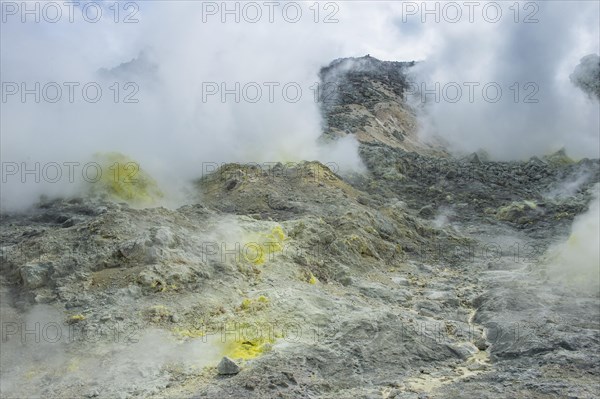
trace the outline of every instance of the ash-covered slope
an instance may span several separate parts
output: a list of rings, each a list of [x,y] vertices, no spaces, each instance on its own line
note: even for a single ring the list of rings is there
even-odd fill
[[[25,214],[1,214],[0,316],[3,324],[0,368],[2,397],[62,397],[247,398],[437,398],[470,397],[493,398],[598,397],[600,370],[600,318],[597,294],[553,280],[546,267],[547,249],[557,242],[582,241],[587,237],[569,236],[571,222],[587,210],[600,179],[599,160],[572,161],[563,152],[522,162],[493,162],[474,154],[458,160],[431,144],[417,142],[415,114],[404,99],[409,63],[388,63],[367,57],[335,61],[320,72],[324,83],[336,82],[330,103],[322,99],[327,125],[325,140],[352,133],[360,140],[360,154],[369,171],[360,175],[345,176],[317,162],[271,166],[229,164],[195,182],[196,201],[177,209],[154,208],[136,209],[127,204],[87,196],[43,201]],[[242,368],[221,376],[217,366],[224,355],[233,359]],[[60,328],[61,336],[49,335],[49,326]]]

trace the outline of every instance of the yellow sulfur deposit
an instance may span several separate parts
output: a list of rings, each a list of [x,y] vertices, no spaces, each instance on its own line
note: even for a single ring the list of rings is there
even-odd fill
[[[243,300],[240,306],[240,309],[243,310],[249,310],[252,304],[252,302],[251,300],[246,298],[246,299]]]
[[[172,330],[172,331],[174,335],[184,338],[199,338],[204,336],[205,335],[205,331],[201,329],[193,328],[181,328],[177,327]]]
[[[140,164],[134,160],[122,154],[115,152],[108,153],[99,153],[95,154],[95,159],[101,168],[101,175],[92,184],[92,191],[102,195],[106,195],[115,200],[125,201],[134,205],[151,205],[155,203],[164,196],[153,178],[140,168]]]
[[[246,360],[254,358],[270,350],[273,340],[259,339],[255,339],[253,340],[239,341],[235,341],[227,344],[226,347],[225,355],[233,359],[241,359]]]
[[[271,233],[268,237],[278,241],[278,242],[282,242],[286,239],[285,234],[281,226],[277,226],[273,228]]]
[[[245,323],[238,326],[238,336],[232,336],[224,342],[224,355],[234,359],[241,359],[246,360],[254,358],[267,352],[271,349],[275,341],[275,334],[269,329],[268,325],[257,328],[260,324],[251,324]]]
[[[246,297],[239,306],[239,310],[244,311],[259,311],[265,309],[269,304],[269,299],[266,297],[261,295],[257,299],[253,300]]]
[[[245,260],[250,263],[257,266],[265,263],[267,259],[269,259],[272,254],[284,251],[283,242],[287,239],[281,226],[276,226],[267,234],[260,234],[254,242],[250,242],[245,245],[244,256]]]
[[[69,324],[73,324],[77,323],[86,319],[86,317],[80,314],[76,314],[78,315],[73,315],[69,317],[68,316],[67,323]]]

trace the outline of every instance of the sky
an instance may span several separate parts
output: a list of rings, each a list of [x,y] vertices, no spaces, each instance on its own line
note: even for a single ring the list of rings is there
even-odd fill
[[[338,57],[370,55],[383,60],[420,61],[413,73],[414,83],[425,91],[411,97],[419,111],[422,137],[440,135],[456,153],[486,150],[494,159],[521,159],[554,151],[564,146],[572,157],[598,157],[600,120],[597,101],[570,82],[569,76],[584,56],[600,53],[599,2],[479,2],[471,9],[468,2],[429,2],[425,9],[420,2],[389,1],[299,2],[228,2],[225,10],[220,2],[154,1],[136,2],[81,2],[77,7],[65,2],[28,3],[29,10],[24,10],[21,2],[3,2],[1,33],[2,116],[1,120],[2,192],[3,207],[20,207],[35,203],[39,194],[59,195],[78,190],[83,168],[96,152],[118,151],[135,159],[169,191],[180,190],[184,183],[201,176],[208,165],[230,162],[292,162],[315,159],[336,165],[341,170],[363,170],[353,137],[325,145],[319,143],[323,120],[314,97],[319,69]],[[72,183],[65,163],[79,163]],[[61,177],[55,182],[54,175],[52,163],[61,165]],[[496,100],[495,92],[499,87],[503,94]]]

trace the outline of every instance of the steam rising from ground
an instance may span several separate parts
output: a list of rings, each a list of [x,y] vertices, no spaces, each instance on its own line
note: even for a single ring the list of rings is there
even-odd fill
[[[549,250],[549,260],[548,273],[552,280],[559,281],[570,286],[596,294],[600,294],[600,249],[598,245],[600,241],[600,201],[599,192],[600,186],[595,186],[595,199],[590,203],[588,211],[575,219],[568,240]]]
[[[91,392],[78,392],[79,396],[86,393],[92,395],[94,386],[102,388],[103,392],[96,392],[103,397],[117,397],[123,392],[137,391],[143,396],[168,384],[169,378],[165,368],[175,365],[181,369],[196,372],[206,366],[213,366],[222,358],[223,347],[217,335],[204,339],[198,339],[181,342],[165,331],[154,329],[141,330],[116,324],[112,325],[94,326],[86,330],[63,323],[64,314],[47,305],[36,305],[20,319],[4,312],[2,316],[2,374],[0,380],[3,394],[16,397],[47,394],[47,389],[51,384],[54,389],[77,390],[84,384]],[[84,353],[79,344],[85,344]],[[110,386],[110,392],[105,391]]]
[[[105,16],[97,23],[83,22],[78,6],[74,23],[21,23],[20,15],[8,17],[2,31],[2,82],[26,83],[28,90],[38,83],[56,82],[63,87],[62,99],[56,103],[28,100],[23,104],[18,94],[2,104],[2,162],[25,162],[28,169],[36,164],[75,162],[85,164],[95,152],[119,151],[133,158],[159,182],[164,191],[172,194],[203,174],[203,163],[317,160],[336,163],[345,170],[359,170],[362,166],[353,142],[317,144],[323,126],[318,104],[313,100],[319,69],[335,58],[368,54],[387,60],[427,60],[416,71],[419,82],[500,82],[505,93],[499,103],[487,103],[479,97],[472,105],[465,98],[457,104],[444,102],[429,104],[423,126],[423,134],[441,134],[456,150],[473,151],[483,148],[497,158],[518,158],[566,147],[570,156],[598,156],[598,105],[568,80],[583,55],[598,52],[598,2],[555,2],[539,3],[538,24],[514,23],[506,2],[500,23],[483,22],[480,7],[472,24],[465,13],[459,23],[436,22],[431,15],[422,23],[422,13],[407,15],[406,2],[334,2],[339,9],[333,17],[338,23],[322,23],[331,10],[321,10],[317,24],[310,3],[301,2],[303,15],[298,23],[285,22],[279,10],[271,24],[264,9],[260,23],[235,22],[232,15],[222,24],[220,13],[203,21],[201,2],[151,2],[139,3],[138,24],[113,23],[112,3],[103,3]],[[2,207],[12,209],[27,206],[37,201],[39,194],[66,195],[81,190],[81,168],[77,172],[75,184],[67,180],[65,167],[57,183],[18,174],[2,180]],[[231,91],[238,81],[241,87],[254,82],[262,89],[262,98],[255,103],[228,94],[222,102],[222,83]],[[532,81],[539,86],[539,104],[513,103],[509,86],[518,81],[521,99],[531,91],[523,86]],[[82,99],[82,87],[91,81],[101,85],[102,99],[94,104]],[[290,82],[303,90],[297,102],[284,100],[283,87]],[[70,104],[64,82],[76,82],[75,101]],[[217,83],[218,94],[205,96],[207,83]],[[277,83],[272,102],[269,97],[268,81]],[[574,74],[576,82],[581,82],[581,66]],[[124,103],[127,95],[140,102]],[[293,87],[286,94],[295,99]],[[526,11],[520,2],[522,21]]]
[[[598,99],[589,97],[587,88],[598,87],[600,78],[597,73],[597,55],[590,55],[575,69],[582,57],[599,51],[599,4],[595,2],[577,2],[553,1],[535,3],[538,8],[532,18],[538,22],[524,23],[524,18],[536,10],[520,2],[519,23],[515,23],[514,3],[496,2],[502,6],[502,18],[496,23],[485,22],[478,13],[473,24],[440,23],[436,29],[433,22],[423,26],[431,27],[429,52],[422,63],[417,65],[414,78],[418,85],[425,83],[425,90],[434,90],[436,82],[440,84],[438,99],[421,91],[415,100],[422,110],[422,136],[441,135],[457,152],[473,152],[484,148],[494,159],[521,159],[553,152],[564,146],[571,157],[598,157],[600,121]],[[462,95],[458,98],[453,83],[462,88]],[[476,85],[471,101],[468,84]],[[407,24],[399,24],[400,29],[408,29]],[[502,94],[497,96],[498,86]],[[585,93],[580,88],[586,86]]]
[[[318,144],[322,122],[315,92],[320,67],[341,55],[364,51],[367,46],[345,41],[345,36],[364,14],[382,19],[362,5],[339,11],[339,24],[314,23],[308,3],[303,3],[303,18],[297,23],[285,22],[279,13],[274,23],[269,23],[267,17],[258,23],[236,22],[232,16],[223,24],[219,13],[203,22],[201,3],[180,2],[176,5],[155,2],[140,4],[139,24],[116,24],[108,17],[93,25],[77,19],[75,23],[21,23],[19,18],[11,18],[3,25],[2,46],[3,82],[26,82],[29,90],[36,83],[79,82],[73,104],[66,101],[68,90],[63,86],[63,100],[56,103],[36,102],[31,94],[23,105],[18,94],[3,104],[2,133],[2,160],[10,162],[26,162],[31,169],[36,163],[88,162],[95,152],[118,151],[136,160],[170,193],[203,174],[203,163],[244,162],[262,163],[318,160],[352,170],[362,168],[355,144],[350,142]],[[36,201],[39,194],[63,194],[80,190],[64,176],[58,183],[35,182],[32,175],[26,176],[27,184],[23,184],[20,173],[3,182],[3,207],[10,208],[26,206]],[[92,104],[83,100],[81,90],[87,82],[97,82],[104,93],[100,101]],[[136,86],[125,87],[126,82],[134,82],[140,90],[131,97],[139,103],[125,103],[125,96],[134,92]],[[118,103],[114,102],[114,81],[119,83]],[[215,95],[206,95],[208,87],[219,89]],[[224,90],[235,90],[242,95],[228,94],[223,97]],[[261,97],[255,103],[256,87],[261,89]],[[79,168],[76,179],[79,184],[83,180]],[[377,29],[365,27],[375,37]]]
[[[122,392],[133,393],[145,397],[162,389],[170,382],[169,373],[174,367],[178,373],[197,375],[205,366],[216,366],[221,358],[230,350],[231,345],[241,339],[234,335],[224,336],[215,329],[206,329],[204,337],[182,338],[168,330],[142,326],[132,323],[131,319],[112,317],[101,322],[84,319],[76,323],[67,323],[67,313],[49,305],[36,305],[26,311],[13,307],[14,300],[3,282],[0,288],[0,308],[2,357],[0,355],[0,385],[2,394],[11,397],[48,396],[48,389],[65,392],[77,389],[77,395],[93,395],[95,386],[100,397],[118,397]],[[242,256],[255,257],[256,244],[250,242],[258,233],[245,230],[236,218],[225,216],[208,222],[206,235],[193,237],[194,244],[187,246],[190,252],[180,255],[191,262],[196,260],[189,254],[195,250],[198,257],[230,263],[231,267],[236,267]],[[114,304],[110,311],[116,317],[123,308],[130,312],[146,312],[151,309],[140,305],[138,286],[130,286],[116,291],[113,296]],[[229,250],[239,243],[248,243],[251,250],[236,253],[227,257],[218,248],[223,242]],[[83,385],[90,392],[79,392]],[[200,250],[207,252],[210,247],[211,253],[200,254]],[[205,324],[198,320],[199,328]]]
[[[589,181],[592,176],[593,171],[587,168],[582,168],[573,174],[567,177],[564,181],[558,182],[545,194],[545,197],[549,199],[565,199],[574,196],[577,192],[581,190],[584,185],[589,182]]]

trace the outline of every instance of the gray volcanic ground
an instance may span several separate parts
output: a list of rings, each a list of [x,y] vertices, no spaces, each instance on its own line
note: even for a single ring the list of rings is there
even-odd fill
[[[151,196],[154,181],[142,171],[135,182],[99,182],[84,194],[42,199],[28,211],[7,210],[2,213],[0,285],[2,329],[1,383],[2,397],[195,398],[597,398],[600,394],[600,311],[598,242],[600,163],[598,159],[573,160],[563,151],[523,161],[495,162],[483,151],[462,156],[450,154],[442,140],[423,142],[417,135],[417,112],[407,97],[413,63],[385,62],[369,57],[338,59],[320,71],[321,82],[337,88],[320,102],[325,124],[323,143],[355,136],[365,171],[344,172],[315,161],[269,165],[228,163],[194,181],[186,205],[174,208],[142,206],[127,199]]]

